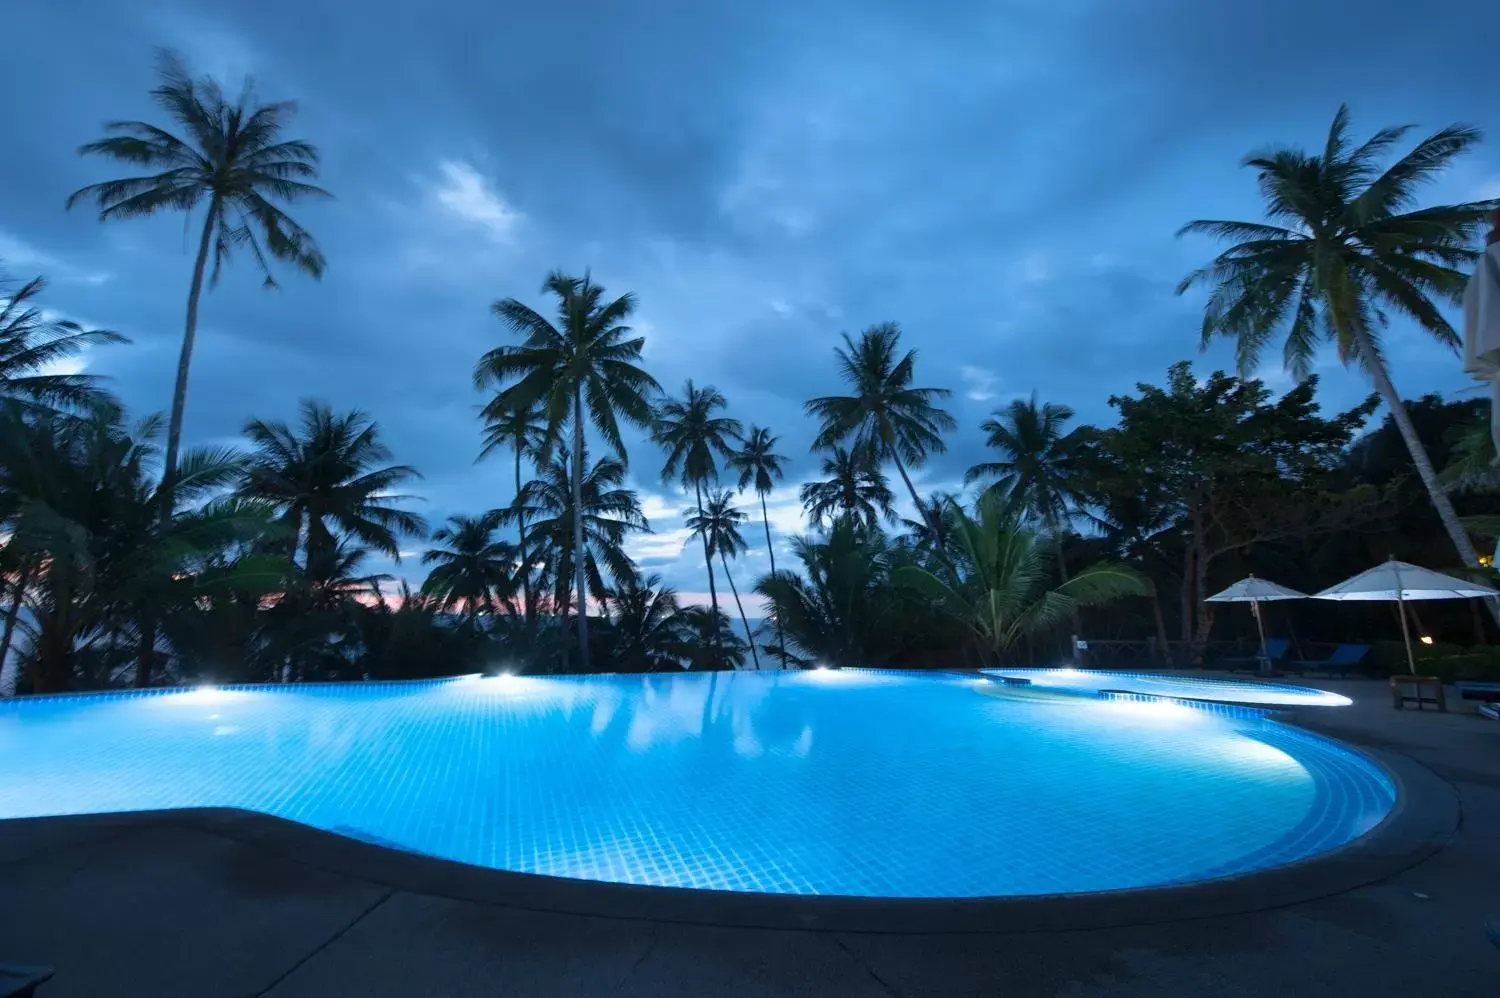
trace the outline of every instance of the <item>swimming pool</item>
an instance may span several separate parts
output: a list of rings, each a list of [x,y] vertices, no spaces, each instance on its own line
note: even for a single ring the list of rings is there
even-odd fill
[[[1184,883],[1289,863],[1341,846],[1377,825],[1394,805],[1394,786],[1378,767],[1348,749],[1252,712],[1145,699],[1012,690],[978,677],[842,671],[569,677],[472,677],[426,682],[257,687],[24,698],[0,704],[0,818],[207,806],[247,808],[406,850],[504,870],[622,883],[751,892],[901,898],[1056,894]]]
[[[1104,671],[1063,667],[1054,668],[984,669],[985,674],[1000,677],[1023,678],[1035,685],[1047,688],[1084,691],[1112,690],[1185,699],[1269,706],[1347,706],[1353,701],[1340,694],[1308,687],[1274,683],[1187,675]]]

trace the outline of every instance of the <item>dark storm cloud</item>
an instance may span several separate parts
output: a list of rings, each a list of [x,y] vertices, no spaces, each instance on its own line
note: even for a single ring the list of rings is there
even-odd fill
[[[1227,4],[1182,0],[911,4],[895,2],[573,4],[335,3],[330,0],[131,4],[28,4],[12,16],[0,81],[29,111],[10,117],[0,175],[0,250],[13,271],[53,274],[52,307],[135,338],[89,358],[139,412],[165,408],[180,334],[191,238],[177,218],[100,227],[85,211],[61,212],[66,193],[115,169],[73,154],[110,117],[149,117],[150,46],[169,43],[233,85],[253,70],[266,97],[301,99],[296,134],[318,142],[335,202],[297,207],[331,260],[322,283],[287,274],[280,291],[263,292],[242,260],[205,301],[187,416],[191,440],[231,439],[248,416],[291,419],[302,396],[365,409],[380,421],[398,460],[422,467],[423,512],[433,518],[507,502],[512,486],[508,461],[475,466],[473,360],[506,337],[487,306],[505,295],[543,305],[537,290],[547,269],[592,270],[611,292],[636,291],[650,370],[674,393],[688,376],[722,389],[740,419],[772,427],[791,459],[788,487],[772,497],[772,517],[792,529],[795,484],[816,471],[802,400],[839,389],[832,353],[841,332],[897,320],[920,353],[919,381],[949,387],[960,431],[921,474],[921,486],[952,485],[984,449],[978,425],[993,408],[1032,393],[1075,406],[1081,419],[1109,421],[1108,395],[1161,379],[1171,361],[1196,356],[1200,298],[1173,296],[1175,282],[1214,248],[1172,236],[1185,218],[1256,214],[1254,179],[1236,166],[1242,154],[1271,140],[1316,144],[1339,101],[1351,101],[1360,133],[1390,122],[1467,120],[1500,133],[1491,67],[1465,47],[1500,30],[1500,8],[1476,2],[1414,7],[1396,0]],[[659,456],[631,431],[632,475],[661,534],[639,548],[642,558],[688,592],[702,589],[693,553],[681,554],[680,496],[658,485]],[[1456,362],[1397,327],[1388,338],[1398,381],[1409,394],[1462,387]],[[1500,191],[1500,158],[1490,144],[1431,193],[1438,200]],[[1348,404],[1366,391],[1357,376],[1326,371],[1329,404]],[[1221,346],[1199,362],[1204,372],[1232,360]]]

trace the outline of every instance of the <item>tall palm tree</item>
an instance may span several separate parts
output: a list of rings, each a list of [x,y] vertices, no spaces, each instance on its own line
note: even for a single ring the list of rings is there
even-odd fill
[[[314,145],[282,135],[297,110],[294,102],[260,104],[248,79],[237,99],[229,101],[218,83],[209,77],[194,79],[175,52],[158,51],[158,84],[151,97],[185,137],[144,121],[112,121],[105,124],[106,138],[81,146],[78,151],[157,171],[86,186],[68,197],[68,208],[87,200],[97,205],[101,221],[149,216],[168,211],[192,212],[202,204],[205,209],[187,302],[186,318],[170,413],[164,467],[167,481],[175,474],[201,293],[211,249],[214,263],[208,276],[210,287],[216,284],[221,268],[235,250],[248,249],[268,288],[275,285],[268,257],[287,263],[316,279],[322,276],[326,263],[312,235],[273,203],[331,196],[308,181],[318,178],[319,158]]]
[[[1306,376],[1319,344],[1331,340],[1342,363],[1360,367],[1370,376],[1397,425],[1443,525],[1465,565],[1477,567],[1477,554],[1441,484],[1387,368],[1379,338],[1391,312],[1404,316],[1443,345],[1456,349],[1461,340],[1438,306],[1461,303],[1469,269],[1480,256],[1473,245],[1496,201],[1416,208],[1418,188],[1435,179],[1457,157],[1481,141],[1477,129],[1454,124],[1431,135],[1387,167],[1380,162],[1413,126],[1383,128],[1358,147],[1350,143],[1348,106],[1339,107],[1320,154],[1284,146],[1248,156],[1243,164],[1255,170],[1265,205],[1266,222],[1203,220],[1187,223],[1178,234],[1199,233],[1237,242],[1206,266],[1188,275],[1177,288],[1179,294],[1201,284],[1212,287],[1201,328],[1204,344],[1219,336],[1235,339],[1241,374],[1253,372],[1266,345],[1282,334],[1285,366],[1297,377]]]
[[[734,452],[734,445],[741,437],[741,425],[736,419],[714,414],[728,406],[725,397],[713,386],[697,387],[690,378],[684,384],[682,398],[667,398],[658,405],[652,432],[653,439],[667,452],[661,473],[663,482],[677,481],[684,487],[694,489],[697,514],[701,517],[704,511],[703,490],[705,485],[717,481],[719,459],[730,459]],[[712,609],[718,613],[716,583],[708,537],[700,534],[708,578]]]
[[[510,607],[515,585],[515,563],[518,555],[515,546],[494,536],[498,519],[493,514],[480,516],[452,515],[430,538],[438,545],[427,550],[422,557],[423,564],[433,566],[422,587],[422,594],[436,599],[444,611],[462,607],[465,620],[472,625],[481,611],[492,615],[502,607]]]
[[[518,408],[499,408],[493,400],[481,410],[481,416],[486,422],[480,460],[502,447],[511,447],[514,456],[515,490],[513,503],[519,502],[523,482],[521,470],[523,456],[536,461],[545,448],[547,427],[539,407],[535,404]],[[531,569],[526,532],[526,519],[524,514],[517,516],[519,568],[518,572],[522,595],[522,608],[527,621],[535,617],[536,609],[530,579]]]
[[[762,504],[763,521],[771,571],[776,572],[775,551],[770,530],[766,496],[784,476],[784,457],[774,452],[774,448],[779,439],[766,428],[752,425],[743,440],[742,446],[728,457],[729,466],[739,472],[738,489],[742,491],[753,486]],[[787,665],[784,635],[779,620],[776,624],[778,645],[781,649],[783,666]]]
[[[623,323],[635,309],[636,298],[628,293],[606,303],[603,289],[586,275],[579,279],[553,271],[541,289],[558,298],[557,326],[515,298],[494,302],[491,311],[523,339],[521,344],[497,347],[480,358],[473,375],[476,388],[502,386],[492,404],[499,411],[539,407],[547,426],[541,458],[549,457],[565,423],[571,423],[571,451],[576,461],[572,476],[573,506],[582,508],[585,452],[584,423],[587,418],[622,462],[627,458],[619,424],[621,418],[631,425],[648,428],[654,419],[650,399],[661,390],[656,380],[638,366],[644,341]],[[580,658],[584,671],[589,663],[583,518],[573,521],[574,585],[579,594],[577,628]]]
[[[825,480],[806,483],[800,487],[800,498],[807,516],[816,524],[846,516],[871,529],[881,520],[895,517],[893,493],[871,449],[866,446],[856,446],[850,449],[834,446],[830,455],[823,459],[821,470]]]
[[[919,467],[929,455],[945,451],[942,434],[957,427],[952,417],[934,403],[952,393],[946,389],[912,387],[916,350],[898,355],[900,331],[896,323],[883,323],[865,329],[857,343],[844,333],[844,347],[835,349],[842,375],[852,394],[845,396],[827,396],[809,400],[803,407],[823,424],[813,446],[819,450],[852,438],[857,445],[871,448],[877,459],[892,459],[918,512],[931,521],[935,511],[925,510],[908,473],[908,466]]]
[[[1145,595],[1147,583],[1135,572],[1122,564],[1093,564],[1050,590],[1044,552],[1037,536],[1022,526],[1003,498],[991,492],[981,496],[973,517],[956,505],[951,508],[955,538],[952,546],[957,578],[944,578],[916,565],[901,566],[892,574],[895,583],[909,587],[969,628],[977,647],[987,664],[999,664],[1000,656],[1023,637],[1058,624],[1080,606],[1097,605],[1126,595]]]
[[[727,490],[716,490],[710,494],[706,503],[697,508],[684,511],[687,528],[701,537],[710,553],[717,553],[737,605],[756,669],[761,668],[753,636],[728,564],[728,558],[745,552],[748,548],[738,527],[746,521],[746,516],[732,505],[733,493]]]
[[[27,405],[76,409],[89,407],[103,400],[97,376],[53,370],[56,365],[74,358],[88,347],[110,343],[128,343],[127,339],[111,331],[85,329],[76,322],[49,317],[37,302],[46,285],[44,278],[37,277],[15,288],[0,279],[0,400],[11,400]]]
[[[538,477],[523,485],[521,501],[513,508],[494,511],[502,524],[520,515],[528,515],[532,522],[531,539],[543,567],[541,586],[550,582],[553,588],[553,607],[564,615],[570,612],[574,580],[584,580],[576,595],[581,603],[591,595],[598,601],[606,599],[611,591],[630,584],[639,573],[624,547],[630,531],[650,529],[636,493],[623,487],[626,471],[625,463],[613,457],[602,458],[589,467],[580,481],[573,478],[568,448],[562,447],[538,469]],[[582,565],[575,561],[577,551],[572,542],[580,532],[584,538]],[[582,508],[582,516],[574,518],[573,510]]]
[[[976,464],[964,475],[965,484],[992,479],[989,487],[1015,508],[1037,517],[1052,535],[1060,582],[1069,579],[1060,532],[1083,497],[1075,459],[1078,438],[1064,429],[1075,413],[1071,407],[1051,402],[1039,405],[1035,393],[1027,400],[1014,400],[980,424],[988,436],[987,445],[1001,453],[998,461]]]
[[[367,547],[397,558],[400,535],[426,535],[425,519],[399,506],[414,497],[391,493],[394,488],[421,477],[411,465],[385,465],[392,455],[380,438],[379,426],[359,409],[337,414],[324,403],[304,399],[300,404],[300,422],[295,429],[280,421],[249,420],[243,431],[252,444],[240,490],[242,494],[272,503],[288,527],[294,550],[299,539],[302,543],[305,569],[311,572],[324,563],[320,555],[336,546],[335,530],[348,534]]]

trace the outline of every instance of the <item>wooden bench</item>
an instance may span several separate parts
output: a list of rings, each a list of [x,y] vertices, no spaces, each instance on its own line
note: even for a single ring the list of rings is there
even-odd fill
[[[1413,703],[1422,711],[1427,704],[1435,705],[1440,712],[1447,712],[1443,683],[1440,678],[1430,676],[1398,675],[1390,677],[1389,681],[1393,702],[1393,709],[1403,709],[1406,703]]]

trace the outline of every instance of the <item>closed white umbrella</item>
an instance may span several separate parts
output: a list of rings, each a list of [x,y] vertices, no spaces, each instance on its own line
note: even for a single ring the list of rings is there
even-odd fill
[[[1260,602],[1307,598],[1307,594],[1257,577],[1252,574],[1222,591],[1205,599],[1209,602],[1246,602],[1250,603],[1260,639],[1259,660],[1261,672],[1269,672],[1269,659],[1266,649],[1266,642],[1261,614],[1259,608]]]
[[[1412,600],[1482,598],[1500,596],[1500,590],[1396,560],[1392,557],[1389,561],[1315,594],[1313,598],[1344,601],[1396,601],[1411,674],[1416,672],[1409,630],[1403,603]]]

